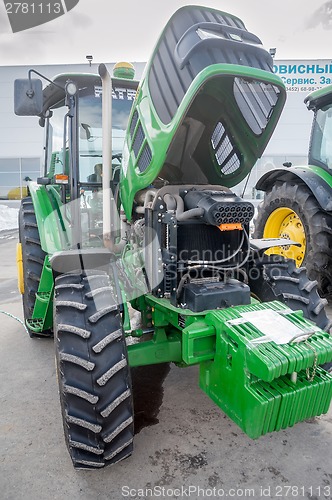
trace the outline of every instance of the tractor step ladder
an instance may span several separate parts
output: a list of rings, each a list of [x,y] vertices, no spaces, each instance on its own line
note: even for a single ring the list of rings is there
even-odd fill
[[[48,331],[52,326],[53,281],[52,270],[48,256],[46,256],[37,293],[36,297],[32,318],[27,320],[27,327],[33,332],[42,335],[45,330],[47,331],[47,336],[50,336]]]

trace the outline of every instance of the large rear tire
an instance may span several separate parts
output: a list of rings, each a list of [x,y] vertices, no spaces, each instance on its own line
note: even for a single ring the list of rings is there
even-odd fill
[[[308,279],[305,268],[297,268],[293,260],[285,259],[282,256],[274,255],[256,259],[251,263],[251,267],[249,271],[249,284],[252,294],[263,302],[267,302],[277,300],[283,303],[293,310],[302,310],[305,318],[310,320],[323,330],[330,332],[332,324],[328,318],[325,311],[325,306],[328,300],[320,298],[317,288],[317,282]]]
[[[23,283],[23,289],[22,297],[24,318],[30,337],[51,336],[52,332],[48,330],[39,335],[30,330],[26,322],[27,320],[31,319],[33,312],[42,271],[46,254],[42,249],[35,212],[31,197],[28,197],[22,200],[19,212],[19,241],[22,247]]]
[[[97,468],[116,463],[132,454],[134,429],[133,422],[133,408],[130,371],[128,364],[126,344],[119,310],[116,304],[108,275],[99,271],[93,271],[83,274],[70,274],[57,277],[55,284],[54,313],[54,329],[56,357],[60,397],[66,443],[75,468]]]
[[[305,184],[289,181],[281,183],[277,183],[265,195],[263,203],[258,208],[258,212],[255,222],[254,238],[282,237],[294,240],[301,243],[301,247],[291,246],[274,248],[273,253],[282,255],[286,258],[291,258],[295,260],[298,267],[305,266],[310,279],[317,281],[319,293],[323,296],[331,295],[332,291],[332,216],[321,209],[315,197]]]

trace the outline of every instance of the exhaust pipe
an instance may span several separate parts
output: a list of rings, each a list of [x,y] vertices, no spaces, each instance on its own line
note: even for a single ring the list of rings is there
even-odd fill
[[[98,70],[100,76],[102,80],[102,155],[103,173],[102,178],[103,200],[103,238],[104,246],[110,247],[111,243],[111,208],[113,195],[110,188],[112,169],[112,82],[111,77],[105,65],[106,64],[100,64]]]

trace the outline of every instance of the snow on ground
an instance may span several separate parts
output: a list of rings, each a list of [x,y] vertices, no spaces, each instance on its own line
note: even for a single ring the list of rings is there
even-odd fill
[[[3,231],[17,229],[18,227],[18,208],[12,208],[6,205],[4,205],[0,204],[0,232]]]

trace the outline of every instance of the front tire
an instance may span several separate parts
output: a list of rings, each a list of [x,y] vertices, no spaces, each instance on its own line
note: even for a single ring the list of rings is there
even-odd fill
[[[89,273],[63,275],[57,278],[55,283],[54,316],[54,329],[56,357],[60,397],[65,436],[66,442],[74,467],[93,469],[116,463],[132,454],[134,429],[133,422],[133,408],[130,371],[128,364],[127,351],[120,313],[115,300],[108,275],[98,270]]]
[[[319,293],[323,296],[329,296],[332,292],[332,216],[321,209],[315,197],[305,184],[288,181],[281,183],[277,183],[265,195],[263,202],[258,208],[258,212],[255,222],[254,238],[287,238],[301,243],[301,247],[291,246],[276,248],[271,253],[278,254],[286,258],[291,258],[295,260],[298,267],[305,266],[310,279],[317,281]]]

